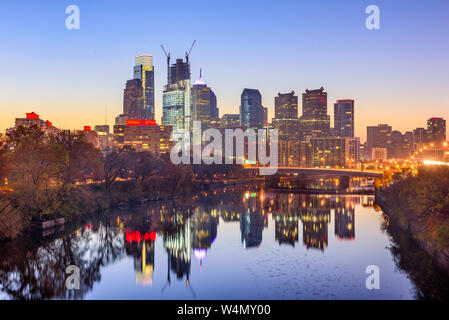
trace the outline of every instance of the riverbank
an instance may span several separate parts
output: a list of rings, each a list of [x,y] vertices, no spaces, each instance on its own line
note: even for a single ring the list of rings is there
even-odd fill
[[[445,169],[440,170],[436,169],[432,169],[421,172],[417,177],[409,177],[405,179],[394,183],[388,187],[376,190],[375,194],[376,198],[376,202],[395,225],[408,232],[417,243],[424,250],[433,258],[437,265],[449,273],[449,218],[446,213],[447,208],[445,200],[449,195],[449,189],[445,185],[449,172]]]
[[[162,201],[178,201],[185,202],[185,199],[191,198],[191,194],[207,190],[219,189],[230,187],[248,185],[261,185],[265,180],[254,178],[229,179],[225,181],[213,181],[204,182],[190,180],[187,184],[182,181],[172,182],[157,176],[143,183],[135,180],[123,181],[115,181],[113,186],[108,193],[103,184],[87,184],[74,186],[67,192],[68,196],[59,201],[58,209],[50,212],[48,208],[39,208],[44,214],[37,215],[29,213],[18,205],[14,192],[9,192],[7,199],[4,193],[0,199],[0,207],[4,209],[0,218],[0,241],[5,241],[19,239],[26,234],[33,234],[45,236],[56,233],[66,225],[81,223],[96,217],[104,217],[114,210],[125,210]],[[52,223],[47,227],[48,222],[54,222],[54,226]]]

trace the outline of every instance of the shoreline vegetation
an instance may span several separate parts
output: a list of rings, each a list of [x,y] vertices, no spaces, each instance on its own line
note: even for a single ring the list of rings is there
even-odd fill
[[[18,238],[23,233],[40,226],[45,221],[63,218],[68,223],[97,214],[107,214],[108,210],[119,207],[140,205],[144,202],[175,199],[199,189],[221,186],[226,182],[230,184],[243,183],[252,180],[263,181],[256,173],[237,165],[172,165],[168,155],[156,155],[146,152],[126,151],[128,152],[103,154],[89,143],[82,132],[78,133],[63,131],[53,136],[47,136],[36,126],[24,127],[20,126],[0,137],[0,241]]]
[[[399,229],[406,230],[422,249],[428,253],[434,260],[437,265],[449,274],[449,167],[422,167],[416,176],[409,175],[393,182],[387,186],[383,186],[377,185],[376,193],[376,202],[388,216],[391,224],[394,228]]]

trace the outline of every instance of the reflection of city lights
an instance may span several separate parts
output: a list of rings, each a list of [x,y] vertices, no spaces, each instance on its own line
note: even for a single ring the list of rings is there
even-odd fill
[[[143,235],[138,231],[131,232],[127,231],[125,237],[126,242],[139,242],[151,240],[151,241],[155,241],[156,237],[156,232],[146,233]]]
[[[199,261],[203,260],[207,252],[207,250],[205,249],[194,249],[193,251],[195,256]]]

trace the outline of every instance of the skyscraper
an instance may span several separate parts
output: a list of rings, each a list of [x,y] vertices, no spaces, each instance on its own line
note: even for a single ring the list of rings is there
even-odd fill
[[[438,118],[435,117],[428,119],[427,124],[429,135],[430,141],[433,142],[441,142],[446,141],[446,122],[447,121],[442,118]]]
[[[123,113],[116,118],[116,124],[123,124],[128,119],[135,119],[154,120],[155,116],[154,82],[154,68],[152,65],[152,56],[144,54],[145,55],[140,55],[135,58],[135,64],[133,74],[133,79],[127,81],[124,91],[123,106]]]
[[[300,162],[299,161],[300,157],[299,152],[299,143],[300,123],[298,117],[298,99],[293,90],[292,92],[284,94],[279,93],[275,98],[275,118],[273,118],[272,123],[273,128],[278,130],[278,142],[279,166],[299,166]]]
[[[126,86],[124,90],[124,97],[123,104],[124,114],[131,118],[141,119],[143,115],[143,102],[142,87],[142,83],[140,79],[133,79],[126,82]]]
[[[214,93],[207,85],[202,78],[201,69],[199,79],[195,82],[192,88],[192,95],[193,117],[193,121],[201,121],[202,125],[202,129],[206,129],[210,127],[210,120],[218,118],[218,112],[216,95]]]
[[[337,137],[350,137],[350,138],[354,137],[354,100],[350,99],[343,100],[338,100],[334,105],[334,135]]]
[[[275,119],[287,119],[298,118],[298,97],[296,96],[294,91],[284,94],[278,93],[278,97],[275,97]]]
[[[262,98],[259,90],[255,89],[251,89],[245,88],[241,94],[240,117],[240,121],[241,125],[250,128],[262,128],[263,126],[264,112],[262,104]]]
[[[306,89],[306,92],[302,94],[303,114],[300,118],[302,137],[301,137],[304,142],[307,138],[318,137],[326,137],[330,136],[330,117],[327,113],[327,92],[324,92],[324,88],[322,86],[320,89],[314,90],[310,90]]]
[[[162,124],[166,126],[172,126],[174,130],[190,130],[191,126],[191,118],[192,114],[191,105],[190,65],[187,58],[185,63],[182,59],[177,59],[175,64],[169,65],[168,70],[168,82],[164,89],[163,96],[163,109]]]
[[[142,95],[142,119],[155,120],[155,105],[154,82],[154,69],[152,61],[152,56],[147,54],[143,54],[135,57],[135,61],[134,72],[134,79],[138,79],[141,81]]]

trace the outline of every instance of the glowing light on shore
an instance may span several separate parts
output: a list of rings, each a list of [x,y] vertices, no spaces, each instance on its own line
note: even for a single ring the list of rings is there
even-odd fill
[[[426,160],[422,163],[425,165],[442,165],[449,166],[449,162],[436,161]]]

